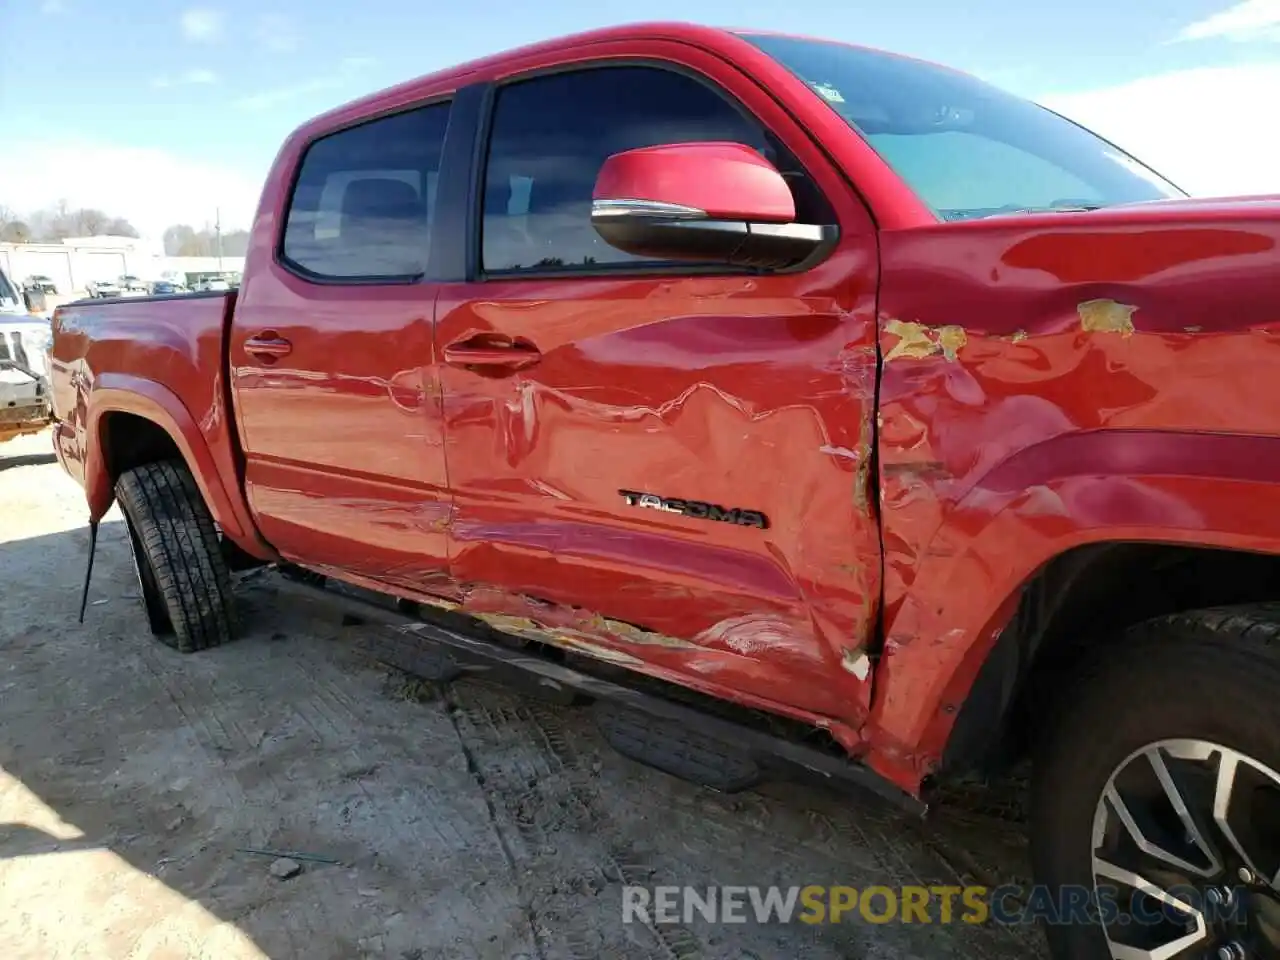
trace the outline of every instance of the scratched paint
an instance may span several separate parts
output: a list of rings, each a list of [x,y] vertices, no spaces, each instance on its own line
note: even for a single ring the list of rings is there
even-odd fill
[[[883,773],[911,783],[938,760],[960,704],[988,646],[1002,605],[1043,562],[1075,544],[1115,534],[1171,542],[1260,545],[1266,537],[1256,504],[1276,499],[1239,475],[1257,468],[1247,460],[1230,467],[1228,454],[1193,455],[1194,444],[1239,435],[1278,438],[1273,382],[1280,382],[1280,317],[1274,295],[1274,255],[1280,243],[1280,202],[1148,203],[1085,216],[983,221],[882,234],[882,309],[884,316],[912,318],[912,326],[884,325],[886,354],[907,343],[882,371],[879,442],[886,640],[874,672],[880,698],[865,729]],[[929,332],[949,323],[963,326],[967,341],[951,363]],[[1224,499],[1206,476],[1212,470],[1234,471],[1236,494]]]
[[[717,696],[725,677],[734,678],[736,694],[732,699],[748,706],[770,710],[828,729],[840,743],[853,747],[859,741],[855,728],[835,717],[800,710],[776,697],[777,664],[788,656],[804,658],[811,648],[798,625],[764,617],[740,618],[716,625],[692,642],[661,635],[630,624],[528,598],[518,600],[490,591],[476,591],[455,606],[428,598],[425,602],[453,609],[519,639],[542,643],[612,665],[620,666]],[[536,617],[496,613],[479,607],[513,603],[538,610]],[[807,664],[813,683],[827,675],[826,663]],[[852,669],[851,675],[865,679],[867,673]]]
[[[919,322],[907,322],[896,319],[887,319],[884,326],[886,332],[897,337],[897,341],[885,356],[885,363],[901,358],[924,359],[941,354],[947,360],[954,361],[967,341],[967,334],[963,327],[953,324],[931,327]]]
[[[923,324],[915,322],[907,322],[895,319],[888,319],[885,323],[885,331],[899,339],[885,356],[886,363],[899,358],[908,358],[923,359],[934,355],[938,349],[937,344],[930,331]]]
[[[489,328],[536,344],[542,360],[513,378],[484,377],[450,366],[441,370],[449,468],[457,512],[449,528],[453,575],[466,584],[490,584],[507,597],[496,609],[520,616],[519,594],[536,596],[558,608],[599,614],[615,624],[578,619],[552,624],[586,632],[604,645],[721,686],[716,693],[733,699],[744,693],[783,699],[814,714],[859,721],[869,700],[869,686],[839,669],[839,648],[873,622],[879,590],[878,536],[867,496],[877,364],[874,288],[861,254],[836,257],[850,269],[799,288],[786,278],[658,278],[625,284],[596,279],[559,285],[552,300],[538,281],[443,288],[439,301],[438,340],[445,345]],[[638,508],[619,495],[620,488],[765,513],[767,531]]]
[[[689,641],[648,630],[597,615],[591,619],[593,624],[599,624],[603,632],[610,634],[625,642],[645,646],[651,645],[680,650],[688,650],[697,649],[697,645]]]
[[[842,653],[841,662],[842,668],[864,681],[871,673],[871,660],[865,651],[846,648]]]
[[[1087,332],[1106,333],[1117,333],[1126,338],[1131,337],[1135,331],[1133,317],[1137,307],[1106,299],[1096,299],[1080,303],[1077,308],[1082,329]]]
[[[631,668],[642,666],[644,662],[635,656],[621,652],[615,649],[596,644],[575,635],[563,632],[550,634],[552,642],[608,663]]]

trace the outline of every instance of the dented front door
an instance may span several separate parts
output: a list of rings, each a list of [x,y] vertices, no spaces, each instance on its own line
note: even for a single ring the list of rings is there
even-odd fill
[[[446,457],[456,509],[450,528],[451,573],[471,588],[466,607],[516,631],[735,699],[802,715],[857,721],[865,708],[869,663],[861,647],[871,628],[880,587],[879,544],[870,464],[876,375],[876,246],[869,218],[804,141],[794,148],[828,195],[843,232],[834,255],[806,273],[775,275],[568,276],[510,275],[531,229],[566,245],[575,198],[563,183],[558,205],[538,192],[538,176],[570,168],[520,161],[490,180],[484,234],[493,272],[480,282],[443,286],[437,303],[436,342],[442,365]],[[571,107],[588,113],[611,81],[598,73]],[[489,156],[503,158],[501,89]],[[725,64],[714,68],[690,57],[689,68],[723,72],[726,86],[741,82]],[[649,82],[641,75],[617,81],[619,97]],[[538,117],[537,137],[563,119]],[[596,244],[587,263],[604,261],[610,251]],[[543,201],[551,211],[541,223],[529,214]],[[660,102],[665,94],[645,89],[645,104]],[[520,104],[519,117],[535,116],[536,104]]]

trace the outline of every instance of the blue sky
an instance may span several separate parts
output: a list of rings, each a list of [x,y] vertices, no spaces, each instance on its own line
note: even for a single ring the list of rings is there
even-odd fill
[[[23,154],[0,159],[0,203],[22,210],[62,197],[107,208],[153,231],[167,219],[212,219],[214,206],[222,205],[224,222],[241,223],[250,218],[258,184],[283,136],[305,118],[360,94],[479,55],[567,32],[640,19],[681,19],[809,33],[887,48],[954,65],[1073,114],[1175,177],[1208,180],[1198,192],[1280,190],[1280,146],[1269,109],[1254,119],[1266,86],[1280,91],[1280,0],[1082,0],[1044,5],[1022,0],[850,0],[801,3],[651,0],[642,5],[611,0],[550,0],[536,5],[490,0],[445,4],[406,0],[363,0],[357,3],[242,0],[0,0],[0,31],[7,52],[0,61],[0,122]],[[1206,152],[1206,130],[1213,136],[1218,157]],[[1200,168],[1193,167],[1187,151],[1195,147]]]

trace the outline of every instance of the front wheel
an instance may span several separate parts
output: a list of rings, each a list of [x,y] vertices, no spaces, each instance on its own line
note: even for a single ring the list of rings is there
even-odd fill
[[[1055,960],[1269,960],[1280,955],[1280,607],[1272,604],[1199,611],[1160,618],[1137,626],[1076,682],[1036,758],[1032,811],[1032,847],[1037,882],[1044,885],[1040,914]]]

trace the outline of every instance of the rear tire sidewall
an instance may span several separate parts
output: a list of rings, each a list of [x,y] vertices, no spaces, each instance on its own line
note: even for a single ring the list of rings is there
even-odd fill
[[[163,594],[157,581],[154,568],[143,546],[134,521],[122,504],[122,513],[124,517],[129,545],[136,578],[140,592],[140,598],[151,631],[155,636],[165,638],[172,637],[174,633],[173,623],[169,615]]]
[[[1124,666],[1077,688],[1078,699],[1066,710],[1038,754],[1033,782],[1032,821],[1032,856],[1036,881],[1049,887],[1052,903],[1068,903],[1061,888],[1075,886],[1094,892],[1092,839],[1095,811],[1111,775],[1134,753],[1159,741],[1175,739],[1201,740],[1236,751],[1280,771],[1280,710],[1266,689],[1279,679],[1274,662],[1228,646],[1217,653],[1172,642],[1171,649],[1149,651],[1149,656],[1128,658]],[[1045,924],[1045,930],[1054,960],[1094,960],[1111,957],[1101,925]]]

